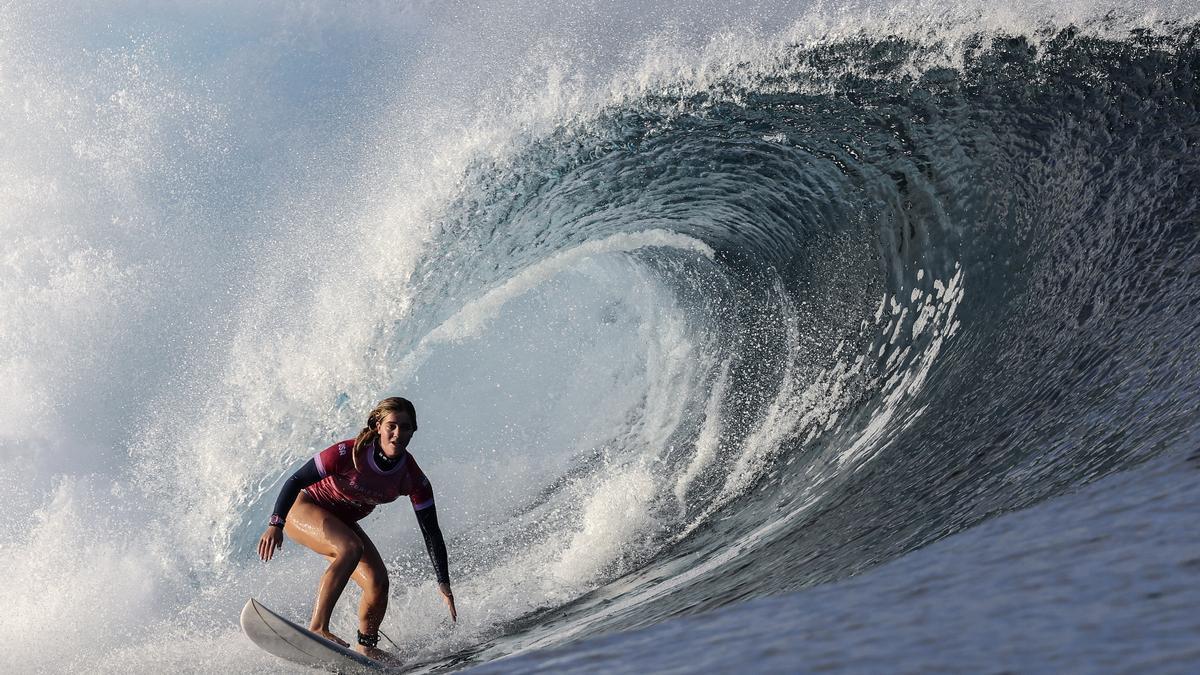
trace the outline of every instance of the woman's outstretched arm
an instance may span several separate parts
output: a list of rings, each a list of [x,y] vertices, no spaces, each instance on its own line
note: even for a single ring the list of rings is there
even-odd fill
[[[258,552],[262,561],[269,561],[273,556],[275,549],[282,547],[283,539],[283,530],[287,514],[291,508],[302,489],[319,481],[321,477],[314,459],[311,459],[286,480],[277,498],[269,525],[260,539],[258,546]]]
[[[279,521],[284,521],[301,490],[321,480],[320,474],[316,464],[315,458],[311,458],[289,478],[285,482],[277,498],[272,515],[278,517]]]
[[[431,505],[415,512],[426,546],[431,561],[433,565],[440,592],[449,609],[452,620],[456,621],[457,615],[453,595],[450,588],[448,572],[448,558],[443,536],[438,524],[435,506]]]

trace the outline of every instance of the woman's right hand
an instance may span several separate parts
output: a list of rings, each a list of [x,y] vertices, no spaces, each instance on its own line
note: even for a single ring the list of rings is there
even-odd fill
[[[272,558],[274,553],[277,548],[282,548],[283,538],[283,527],[273,525],[268,527],[260,539],[258,546],[258,553],[262,561],[267,562]]]

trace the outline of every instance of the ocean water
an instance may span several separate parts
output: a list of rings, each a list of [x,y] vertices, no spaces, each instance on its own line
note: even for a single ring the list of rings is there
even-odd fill
[[[1200,554],[1194,521],[1200,433],[1200,7],[1193,3],[696,2],[545,3],[141,3],[7,3],[0,8],[0,415],[0,503],[12,533],[0,544],[1,666],[7,672],[290,672],[239,634],[237,612],[250,595],[295,618],[307,617],[323,562],[292,544],[265,566],[253,551],[282,479],[320,448],[354,434],[379,397],[402,394],[416,402],[422,427],[410,447],[435,486],[461,620],[448,623],[408,506],[383,507],[362,523],[389,562],[393,593],[383,628],[416,671],[952,670],[1194,671],[1200,660],[1196,607]],[[333,631],[352,635],[357,594],[351,587],[334,614]]]

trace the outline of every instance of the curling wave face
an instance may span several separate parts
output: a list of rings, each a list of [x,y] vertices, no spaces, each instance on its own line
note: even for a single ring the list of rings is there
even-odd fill
[[[742,598],[842,578],[1001,513],[1056,495],[1173,447],[1193,430],[1186,404],[1196,385],[1192,311],[1200,291],[1190,270],[1196,261],[1197,159],[1194,26],[1163,34],[1137,32],[1125,39],[1099,38],[1069,28],[1036,37],[978,35],[964,41],[958,67],[917,67],[943,46],[897,38],[782,48],[769,67],[630,100],[531,142],[506,163],[475,166],[461,198],[446,210],[435,251],[415,275],[427,298],[479,297],[426,333],[418,352],[436,335],[488,344],[486,321],[533,279],[585,275],[565,299],[511,321],[538,321],[593,297],[588,288],[623,289],[612,302],[642,305],[633,314],[639,337],[621,351],[638,372],[589,379],[593,403],[553,414],[557,421],[607,413],[620,422],[567,447],[578,453],[533,504],[465,548],[486,552],[483,588],[495,588],[517,568],[536,571],[492,612],[529,600],[548,610],[518,620],[485,656],[648,623]],[[564,271],[560,261],[591,247],[590,262]],[[605,310],[572,314],[576,323],[611,319]],[[553,382],[557,368],[537,362],[539,378]],[[518,421],[531,412],[524,398],[509,413]],[[535,354],[557,342],[523,341]]]

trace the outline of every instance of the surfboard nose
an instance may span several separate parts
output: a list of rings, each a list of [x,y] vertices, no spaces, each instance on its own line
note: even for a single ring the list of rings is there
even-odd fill
[[[271,610],[251,597],[243,608],[239,619],[242,630],[256,646],[271,654],[297,664],[320,668],[339,673],[370,673],[391,672],[392,669],[359,653],[332,642],[312,633]]]

